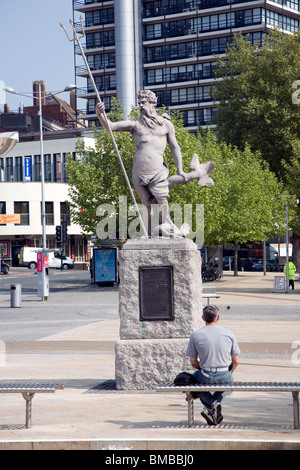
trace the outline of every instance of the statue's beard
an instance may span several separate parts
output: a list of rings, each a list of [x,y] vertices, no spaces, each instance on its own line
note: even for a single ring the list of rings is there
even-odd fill
[[[154,129],[158,126],[162,126],[164,122],[162,118],[156,113],[155,109],[148,107],[145,109],[144,107],[141,111],[141,119],[144,124],[148,127]]]

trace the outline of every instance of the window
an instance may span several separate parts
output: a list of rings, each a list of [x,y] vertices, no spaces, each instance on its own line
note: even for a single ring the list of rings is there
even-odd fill
[[[162,25],[160,24],[153,24],[155,25],[150,25],[146,26],[146,35],[145,39],[148,40],[162,37]]]
[[[68,204],[64,202],[61,202],[60,205],[61,223],[64,222],[68,223],[66,224],[69,225],[70,225],[70,209]]]
[[[0,181],[4,181],[5,177],[4,176],[4,158],[0,158]]]
[[[6,181],[14,181],[13,163],[13,157],[8,157],[6,160]]]
[[[45,155],[44,156],[44,178],[45,182],[51,182],[52,180],[51,160],[51,155],[49,154]]]
[[[86,45],[87,49],[100,47],[109,46],[114,46],[115,44],[115,34],[113,30],[109,30],[109,31],[90,33],[86,34]]]
[[[103,54],[99,54],[88,56],[87,57],[88,63],[91,70],[94,70],[109,67],[115,67],[115,54],[113,53],[105,53]]]
[[[89,99],[87,103],[87,113],[90,114],[95,114],[96,112],[96,108],[97,100],[95,99]]]
[[[73,152],[71,157],[71,155],[67,153],[63,153],[62,170],[63,177],[62,181],[65,183],[69,182],[68,181],[68,176],[66,168],[66,163],[67,165],[68,158],[73,158],[71,159],[76,160],[76,152]]]
[[[6,213],[6,202],[1,202],[0,200],[0,215],[5,215]],[[0,224],[1,225],[6,225],[4,224]]]
[[[48,225],[54,225],[54,217],[53,202],[45,202],[45,224]],[[42,202],[41,204],[41,225],[42,223]]]
[[[14,213],[16,214],[20,214],[21,216],[20,225],[29,225],[29,202],[14,202]]]
[[[61,154],[54,154],[54,159],[55,175],[54,177],[56,182],[60,182],[62,181],[62,177],[61,170],[62,172],[61,165]]]
[[[189,111],[187,111],[186,120],[187,118],[187,123],[188,125],[192,125],[195,124],[195,111],[193,110]]]
[[[15,158],[16,172],[16,181],[23,181],[23,170],[22,161],[22,157],[17,157]]]
[[[41,181],[41,160],[40,155],[35,155],[34,158],[34,181]]]

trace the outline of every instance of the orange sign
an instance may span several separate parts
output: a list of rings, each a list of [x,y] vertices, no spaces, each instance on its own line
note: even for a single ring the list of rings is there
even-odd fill
[[[0,224],[20,224],[21,220],[21,218],[20,214],[3,214],[1,215],[0,216]]]

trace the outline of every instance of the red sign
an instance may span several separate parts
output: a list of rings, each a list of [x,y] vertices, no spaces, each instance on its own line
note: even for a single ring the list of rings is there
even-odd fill
[[[44,265],[45,267],[49,266],[49,261],[48,257],[44,257]]]
[[[42,252],[38,252],[37,255],[37,272],[43,272],[43,254]]]

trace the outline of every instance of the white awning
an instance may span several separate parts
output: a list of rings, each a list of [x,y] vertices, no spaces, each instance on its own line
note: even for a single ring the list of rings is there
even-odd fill
[[[2,156],[6,154],[11,151],[19,140],[19,136],[18,132],[7,132],[5,133],[0,133],[0,156]]]

